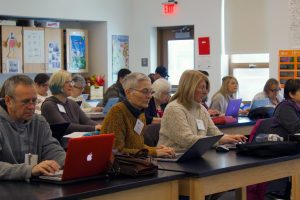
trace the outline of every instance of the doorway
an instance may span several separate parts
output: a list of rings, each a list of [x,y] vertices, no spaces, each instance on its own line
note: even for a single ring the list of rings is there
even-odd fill
[[[178,26],[174,27],[159,27],[157,32],[158,34],[157,39],[158,37],[158,51],[157,49],[158,55],[158,65],[163,65],[168,69],[169,79],[171,85],[178,85],[180,77],[183,72],[188,69],[194,69],[194,26]]]

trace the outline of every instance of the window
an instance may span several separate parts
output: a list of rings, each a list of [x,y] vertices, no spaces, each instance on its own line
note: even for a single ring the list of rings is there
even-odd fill
[[[234,54],[230,56],[230,74],[237,78],[239,85],[239,89],[238,96],[244,100],[242,101],[251,101],[256,93],[263,91],[264,86],[266,82],[269,78],[269,54]]]
[[[169,80],[172,86],[173,85],[178,85],[180,77],[184,71],[190,69],[194,69],[194,40],[188,39],[190,40],[169,40],[168,43],[168,63]]]

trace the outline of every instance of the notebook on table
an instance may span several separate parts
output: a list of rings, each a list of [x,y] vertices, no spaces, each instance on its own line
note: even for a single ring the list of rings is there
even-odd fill
[[[216,142],[218,142],[223,135],[218,135],[216,136],[207,136],[196,141],[188,150],[183,153],[176,153],[175,158],[157,158],[158,161],[169,162],[181,162],[195,158],[199,158],[200,157],[210,149],[211,149]]]
[[[239,114],[239,112],[240,106],[242,102],[242,99],[230,99],[225,113],[225,116],[231,116],[235,118],[237,118]]]
[[[39,180],[53,183],[62,184],[81,181],[91,179],[102,177],[106,177],[106,173],[109,163],[111,157],[114,138],[114,134],[102,134],[104,135],[90,136],[70,139],[68,144],[68,148],[64,165],[64,170],[51,176],[39,176]]]

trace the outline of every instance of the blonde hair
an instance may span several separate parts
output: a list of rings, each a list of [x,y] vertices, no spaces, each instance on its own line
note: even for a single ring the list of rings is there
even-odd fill
[[[165,79],[164,78],[160,78],[156,80],[152,85],[153,96],[156,99],[160,99],[163,92],[168,92],[168,94],[171,90],[171,86],[169,82]]]
[[[64,70],[60,70],[52,74],[49,81],[49,88],[52,94],[54,95],[58,94],[62,94],[63,92],[63,88],[65,83],[70,79],[71,79],[71,74],[68,72]]]
[[[235,80],[238,85],[238,82],[236,78],[233,76],[229,75],[222,78],[222,84],[220,89],[214,94],[212,98],[213,98],[219,93],[220,93],[226,98],[224,99],[229,99],[229,95],[230,97],[231,95],[229,92],[228,87],[229,83],[231,80]],[[237,94],[233,94],[234,96]]]
[[[197,70],[188,70],[184,71],[180,78],[179,84],[176,93],[172,96],[170,101],[172,101],[176,100],[181,104],[188,109],[188,110],[192,108],[192,106],[194,103],[194,98],[195,92],[198,86],[201,81],[205,81],[207,85],[207,89],[209,90],[210,88],[210,84],[208,78],[202,73]]]

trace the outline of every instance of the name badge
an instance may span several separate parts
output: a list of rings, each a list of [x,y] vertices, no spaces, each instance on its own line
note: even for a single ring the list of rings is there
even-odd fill
[[[144,126],[144,123],[140,120],[138,118],[134,128],[134,131],[140,135]]]
[[[24,158],[25,164],[29,165],[33,167],[33,166],[37,165],[38,161],[38,155],[29,153],[27,154],[25,154],[25,160]]]
[[[205,130],[204,124],[202,120],[198,119],[196,119],[197,126],[198,130]]]
[[[57,106],[60,112],[65,113],[66,113],[64,106],[60,105],[62,104],[57,104]]]

